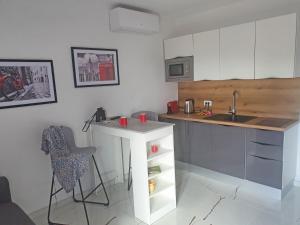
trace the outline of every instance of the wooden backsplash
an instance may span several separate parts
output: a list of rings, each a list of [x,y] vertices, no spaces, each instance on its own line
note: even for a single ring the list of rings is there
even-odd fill
[[[232,93],[234,90],[238,90],[239,94],[237,98],[237,110],[239,114],[262,116],[286,118],[299,119],[300,107],[300,78],[295,78],[291,79],[272,79],[250,80],[237,80],[215,81],[209,81],[179,82],[178,89],[179,106],[183,108],[185,99],[190,98],[195,98],[195,106],[197,110],[203,108],[203,100],[213,100],[213,111],[217,113],[223,113],[228,112],[229,106],[232,106]]]

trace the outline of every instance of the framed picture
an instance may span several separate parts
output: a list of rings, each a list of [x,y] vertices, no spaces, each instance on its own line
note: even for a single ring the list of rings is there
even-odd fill
[[[79,87],[103,86],[108,85],[119,85],[120,83],[119,77],[118,58],[118,54],[117,49],[109,49],[89,48],[71,47],[73,68],[74,76],[74,84],[76,88]]]
[[[57,102],[55,83],[53,68],[53,64],[52,60],[24,60],[0,59],[0,108],[4,108],[25,106],[43,104],[53,103]]]

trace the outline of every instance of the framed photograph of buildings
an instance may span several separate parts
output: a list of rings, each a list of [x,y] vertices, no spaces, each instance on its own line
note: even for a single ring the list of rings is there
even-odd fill
[[[112,85],[120,85],[118,62],[118,53],[117,49],[109,49],[89,48],[71,47],[72,58],[74,78],[74,84],[76,88],[83,87],[99,86]]]
[[[57,102],[54,74],[53,68],[53,64],[52,60],[24,60],[0,59],[0,108],[4,108],[26,106],[42,104],[53,103]]]

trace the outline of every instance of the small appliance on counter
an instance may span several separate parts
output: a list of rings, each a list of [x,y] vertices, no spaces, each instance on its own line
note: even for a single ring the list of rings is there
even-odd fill
[[[167,114],[171,114],[179,112],[178,101],[171,101],[167,103]]]
[[[195,109],[194,108],[194,103],[195,103],[194,99],[190,98],[191,99],[186,99],[185,101],[184,108],[184,112],[185,114],[189,114],[194,113]]]

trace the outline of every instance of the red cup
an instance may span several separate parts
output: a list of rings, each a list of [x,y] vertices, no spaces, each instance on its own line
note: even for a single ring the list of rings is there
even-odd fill
[[[119,122],[120,126],[125,127],[128,125],[128,122],[126,117],[120,117]]]
[[[147,122],[147,118],[146,113],[142,113],[139,115],[139,119],[141,123],[146,123]]]
[[[152,145],[151,146],[151,152],[153,153],[157,153],[158,151],[158,145],[154,145],[156,144]]]

